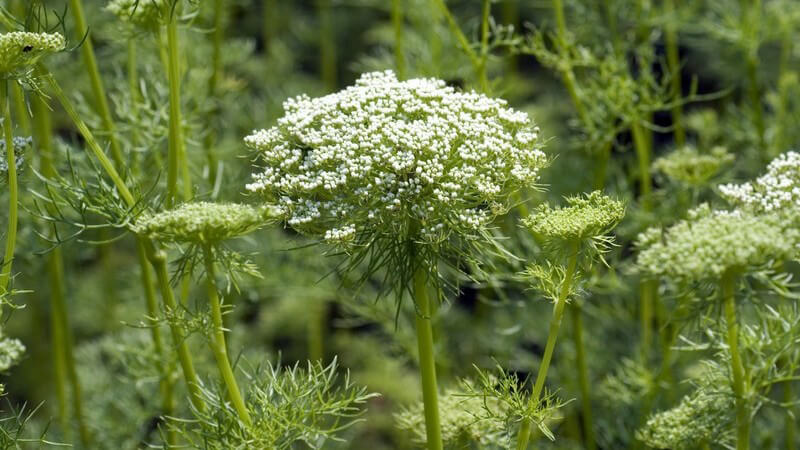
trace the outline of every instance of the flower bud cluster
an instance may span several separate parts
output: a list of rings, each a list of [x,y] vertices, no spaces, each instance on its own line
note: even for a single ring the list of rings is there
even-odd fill
[[[130,24],[147,29],[154,29],[158,27],[161,22],[161,18],[165,10],[169,9],[166,0],[112,0],[107,5],[105,9],[114,14],[121,20]]]
[[[39,59],[45,55],[61,51],[65,48],[65,39],[60,33],[9,32],[0,34],[0,73],[3,78],[16,78],[20,70],[30,67],[37,63]]]
[[[525,219],[524,223],[532,232],[546,238],[573,241],[579,241],[605,235],[621,221],[625,214],[625,207],[623,203],[604,195],[599,191],[595,191],[587,195],[570,197],[565,198],[568,206],[552,208],[548,205],[540,205],[535,212]]]
[[[378,239],[441,243],[453,235],[474,235],[509,209],[509,196],[517,190],[534,185],[547,161],[539,142],[538,131],[526,114],[509,108],[503,100],[493,99],[474,92],[460,92],[437,79],[415,79],[400,82],[391,71],[363,74],[355,85],[337,93],[314,99],[303,95],[284,102],[285,114],[273,128],[257,131],[245,138],[246,145],[259,152],[264,167],[246,188],[264,196],[268,202],[277,205],[288,224],[301,232],[346,245]]]
[[[723,147],[713,147],[709,154],[701,154],[695,148],[687,146],[676,150],[667,155],[656,160],[653,164],[653,168],[673,180],[694,186],[702,186],[719,173],[722,168],[733,161],[734,157]]]
[[[652,228],[642,233],[637,240],[637,246],[641,248],[637,261],[638,267],[648,275],[686,281],[718,280],[728,271],[744,271],[770,261],[789,259],[796,255],[800,232],[796,227],[786,225],[787,220],[775,215],[754,215],[745,211],[713,211],[705,204],[690,212],[690,217],[665,230]]]
[[[232,238],[246,234],[270,222],[273,211],[268,208],[257,208],[243,204],[225,203],[194,202],[181,205],[175,209],[153,214],[146,214],[140,217],[132,228],[135,233],[168,242],[210,244],[214,244]]]

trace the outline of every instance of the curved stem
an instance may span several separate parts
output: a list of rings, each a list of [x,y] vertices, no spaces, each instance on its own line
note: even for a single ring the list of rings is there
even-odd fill
[[[199,381],[195,371],[191,355],[186,342],[186,338],[183,331],[179,325],[169,320],[169,325],[175,349],[177,353],[192,404],[199,412],[205,410],[205,404],[202,398]],[[169,275],[166,262],[166,253],[162,250],[156,250],[151,243],[143,241],[148,258],[155,269],[157,279],[168,313],[175,312],[179,309],[169,282]]]
[[[428,450],[443,450],[438,402],[438,390],[436,376],[433,335],[431,320],[431,307],[426,284],[426,272],[420,267],[415,271],[413,290],[417,311],[415,320],[416,324],[420,370],[422,382],[427,444]]]
[[[82,55],[90,81],[92,91],[104,130],[108,135],[108,139],[110,144],[112,157],[117,167],[120,168],[124,167],[124,162],[120,146],[115,136],[113,122],[105,91],[96,58],[92,41],[91,36],[87,35],[81,46]],[[81,0],[70,0],[70,8],[72,11],[76,28],[80,34],[87,32],[88,28]]]
[[[9,81],[3,80],[0,83],[0,104],[3,109],[3,131],[6,153],[7,172],[9,195],[9,203],[7,231],[6,235],[5,250],[0,271],[0,296],[7,294],[10,282],[13,258],[15,250],[18,221],[18,186],[16,166],[16,157],[13,142],[13,130],[10,112]],[[0,317],[2,317],[2,309],[0,309]]]
[[[227,352],[224,327],[219,296],[216,284],[212,250],[208,245],[204,245],[203,254],[206,273],[206,283],[214,330],[210,340],[210,345],[215,357],[218,369],[228,392],[229,397],[241,420],[248,426],[252,426],[252,422],[245,402],[242,396],[229,360]]]
[[[556,301],[548,333],[548,337],[543,357],[537,375],[532,394],[529,400],[529,404],[536,404],[539,402],[553,354],[558,334],[577,265],[577,245],[573,244],[568,264],[558,297]],[[517,450],[522,450],[527,449],[532,427],[532,423],[529,418],[525,418],[522,422],[518,433],[516,446]]]
[[[736,311],[735,294],[734,296],[736,277],[727,273],[721,280],[721,285],[727,329],[727,342],[731,357],[731,370],[733,377],[733,389],[735,397],[736,408],[737,442],[736,446],[737,450],[749,450],[750,422],[750,412],[747,398],[747,384],[744,366],[738,347],[738,341],[739,325]]]

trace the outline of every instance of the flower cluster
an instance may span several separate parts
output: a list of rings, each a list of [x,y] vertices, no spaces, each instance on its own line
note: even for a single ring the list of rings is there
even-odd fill
[[[302,95],[284,102],[285,114],[273,128],[257,131],[245,138],[246,145],[260,153],[265,167],[246,188],[264,196],[268,202],[278,206],[289,225],[301,232],[332,241],[345,247],[381,240],[396,242],[442,243],[452,236],[474,236],[510,207],[509,196],[517,190],[534,186],[547,160],[540,148],[538,131],[526,114],[507,107],[506,102],[473,92],[460,92],[435,79],[415,79],[400,82],[391,71],[363,74],[355,85],[337,93],[314,99]]]
[[[642,233],[637,240],[637,245],[642,249],[638,256],[637,265],[648,275],[686,281],[718,280],[728,271],[743,271],[771,261],[789,259],[795,255],[800,237],[800,230],[787,226],[782,218],[772,215],[754,215],[744,211],[712,211],[706,204],[691,211],[689,219],[681,221],[664,231],[657,228],[652,228]]]
[[[753,181],[741,184],[730,184],[719,186],[720,191],[729,201],[755,212],[775,212],[789,209],[798,210],[800,206],[800,153],[794,152],[788,152],[778,156],[768,165],[767,173]]]
[[[196,202],[183,204],[175,209],[147,215],[140,217],[132,228],[135,233],[168,242],[180,242],[213,244],[251,232],[269,222],[273,214],[272,208],[257,208],[243,204],[225,203]]]
[[[17,339],[15,339],[4,336],[2,330],[0,330],[0,373],[3,373],[16,364],[21,358],[25,351],[25,346]]]
[[[625,214],[625,207],[623,203],[604,195],[599,191],[595,191],[587,195],[570,197],[565,198],[568,206],[553,208],[548,205],[540,205],[535,212],[525,219],[524,223],[532,232],[545,238],[569,241],[581,241],[605,235],[621,221]]]
[[[0,73],[3,78],[17,78],[21,70],[31,67],[43,56],[63,50],[65,46],[65,39],[60,33],[54,33],[9,32],[0,35]]]
[[[139,27],[150,29],[156,28],[160,23],[163,11],[167,9],[168,3],[164,0],[112,0],[107,5],[105,9],[119,17],[122,21],[127,22]]]
[[[695,148],[687,146],[674,151],[667,155],[656,160],[653,164],[653,169],[663,173],[670,179],[693,186],[699,186],[703,185],[720,172],[723,167],[733,161],[734,157],[723,147],[714,147],[709,154],[701,154]]]

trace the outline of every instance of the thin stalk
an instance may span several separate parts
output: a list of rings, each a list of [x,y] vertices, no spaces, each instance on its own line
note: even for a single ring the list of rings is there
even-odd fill
[[[746,397],[748,391],[745,368],[739,350],[738,343],[739,325],[736,311],[735,292],[736,276],[727,273],[720,282],[722,292],[727,329],[727,342],[731,356],[731,370],[733,377],[733,390],[735,395],[737,439],[736,446],[737,450],[748,450],[750,434],[750,408]]]
[[[449,28],[463,50],[470,60],[482,90],[485,92],[488,88],[488,82],[485,75],[485,58],[474,51],[468,39],[463,33],[451,12],[443,0],[435,0],[445,18]],[[483,19],[484,15],[488,15],[486,1],[484,0],[484,6],[482,16],[482,30],[483,28]]]
[[[427,292],[426,273],[420,268],[414,273],[413,290],[417,311],[415,320],[416,324],[421,380],[422,378],[423,397],[427,443],[428,450],[443,450],[438,401],[438,390],[436,376],[433,335],[430,299]]]
[[[776,129],[773,141],[773,148],[770,155],[771,158],[784,151],[786,147],[786,138],[787,118],[790,98],[788,90],[789,85],[788,81],[789,67],[791,57],[793,50],[793,42],[794,36],[792,27],[787,27],[782,33],[780,56],[778,74],[777,78],[778,82],[779,101],[775,114]]]
[[[103,83],[97,62],[92,41],[91,36],[87,35],[81,46],[82,57],[89,77],[92,91],[104,130],[108,136],[112,157],[117,167],[120,168],[124,167],[123,155],[118,141],[115,136],[114,130],[114,126]],[[81,0],[70,0],[70,9],[72,10],[75,26],[79,33],[85,33],[88,29],[82,2]]]
[[[315,299],[311,304],[310,318],[308,326],[308,347],[309,359],[312,361],[322,361],[324,354],[324,341],[327,310],[327,305],[325,299]]]
[[[174,412],[175,406],[171,376],[171,369],[168,357],[164,349],[159,323],[156,319],[159,315],[155,286],[149,264],[147,264],[147,254],[144,243],[137,238],[137,255],[140,263],[141,273],[141,282],[145,295],[148,325],[156,354],[163,367],[157,367],[157,371],[162,374],[159,388],[162,400],[162,409],[165,415],[170,417]],[[170,430],[167,436],[169,445],[177,444],[177,437],[175,432]]]
[[[581,309],[576,305],[571,309],[571,313],[573,325],[573,336],[576,354],[576,363],[578,371],[579,384],[581,395],[581,409],[584,443],[584,447],[589,450],[596,450],[596,440],[594,432],[593,419],[593,415],[591,405],[591,399],[588,370],[583,335],[583,325]]]
[[[240,418],[248,427],[253,424],[238,385],[228,357],[222,313],[215,276],[213,253],[209,245],[204,245],[203,252],[206,275],[206,282],[214,330],[210,340],[210,345],[215,357],[218,369],[228,392],[229,397]]]
[[[66,363],[63,345],[65,340],[61,322],[55,313],[59,304],[65,304],[64,297],[65,293],[63,267],[63,256],[61,247],[56,245],[47,257],[47,269],[49,278],[51,313],[50,311],[51,344],[53,355],[54,376],[58,405],[58,417],[63,432],[69,434],[70,429],[68,412]],[[52,143],[52,128],[50,112],[47,106],[39,96],[35,96],[33,100],[34,118],[34,128],[37,147],[40,151],[40,170],[43,176],[50,178],[56,174],[53,158]]]
[[[222,43],[224,38],[223,5],[223,0],[214,0],[214,27],[212,45],[212,73],[209,78],[208,87],[208,96],[213,99],[217,97],[217,90],[222,71],[221,56]],[[204,140],[207,162],[209,169],[209,177],[208,181],[210,186],[215,186],[217,181],[218,157],[216,151],[216,143],[217,137],[214,131],[214,120],[217,115],[217,108],[216,105],[207,117],[208,129]]]
[[[181,100],[180,91],[179,45],[177,18],[172,16],[167,25],[167,42],[169,97],[169,117],[167,191],[167,195],[165,203],[168,209],[176,203],[178,193],[177,188],[177,181],[180,169],[183,185],[183,200],[188,200],[192,197],[191,189],[192,189],[182,128]]]
[[[9,81],[3,79],[0,83],[0,103],[3,109],[3,132],[6,151],[7,174],[9,198],[8,220],[4,255],[0,272],[0,296],[8,293],[15,249],[18,224],[18,184],[16,166],[16,157],[13,142],[13,132],[12,121],[10,112]],[[2,317],[3,310],[0,308],[0,317]]]
[[[332,91],[336,89],[338,83],[337,78],[337,63],[336,46],[334,30],[334,24],[332,12],[331,0],[317,0],[317,5],[320,23],[320,56],[319,54],[322,81],[328,91]]]
[[[483,0],[482,6],[481,27],[481,51],[479,60],[479,64],[476,70],[478,75],[478,81],[481,88],[481,91],[488,94],[490,90],[487,71],[487,67],[489,52],[489,24],[491,4],[490,0]]]
[[[740,2],[741,14],[741,23],[744,39],[745,60],[747,76],[747,91],[753,116],[753,122],[756,130],[759,147],[762,153],[766,150],[765,135],[765,126],[763,114],[763,109],[757,71],[759,63],[758,58],[758,27],[760,20],[761,0],[743,0]]]
[[[406,63],[404,51],[404,19],[403,0],[392,0],[391,19],[393,25],[395,42],[394,43],[394,48],[395,64],[398,76],[401,80],[406,78]]]
[[[516,0],[507,0],[502,3],[502,11],[501,9],[502,19],[504,24],[513,26],[516,29],[519,22],[519,8]],[[509,52],[506,62],[506,68],[511,75],[516,74],[518,67],[518,56],[513,52]]]
[[[651,195],[652,191],[652,181],[650,168],[651,162],[651,150],[648,137],[643,128],[639,123],[634,122],[631,126],[631,131],[633,138],[638,163],[639,181],[640,190],[639,195],[643,209],[648,212],[652,211]]]
[[[133,39],[129,39],[127,46],[127,65],[128,85],[132,100],[138,102],[139,98],[139,83],[137,59],[137,42]]]
[[[796,417],[791,413],[791,408],[787,413],[785,419],[786,437],[785,435],[786,443],[786,450],[796,450]],[[793,386],[791,381],[784,384],[784,400],[788,405],[795,401]]]
[[[54,320],[57,324],[59,352],[64,364],[65,373],[72,390],[72,397],[73,414],[77,423],[80,440],[84,448],[91,448],[91,438],[85,420],[83,410],[82,390],[77,373],[73,351],[74,344],[68,321],[66,300],[63,292],[64,278],[63,258],[60,258],[60,253],[55,261],[51,278],[59,288],[60,293],[51,295]]]
[[[11,88],[10,89],[14,105],[14,113],[17,117],[15,122],[17,126],[21,131],[22,135],[26,136],[31,134],[31,122],[28,108],[25,100],[25,96],[24,92],[18,83],[12,83]]]
[[[180,325],[169,321],[173,342],[182,370],[185,382],[190,395],[190,400],[195,409],[201,411],[205,410],[205,406],[200,389],[200,383],[196,373],[184,333]],[[167,267],[166,254],[163,250],[156,250],[152,243],[144,242],[147,257],[155,269],[157,279],[164,303],[169,313],[177,312],[179,308],[170,285],[170,278]]]
[[[553,354],[563,316],[564,309],[565,309],[577,265],[577,245],[573,245],[565,275],[553,312],[548,333],[548,337],[543,358],[538,371],[532,394],[529,400],[529,404],[535,404],[539,402]],[[521,423],[516,446],[517,450],[523,450],[527,449],[532,427],[532,423],[529,418],[525,418]]]
[[[670,82],[673,98],[676,99],[680,97],[682,92],[680,62],[678,49],[677,34],[675,27],[675,21],[672,15],[675,9],[675,0],[665,0],[664,4],[668,18],[668,22],[665,28],[665,38],[667,62],[670,73]],[[680,102],[676,102],[672,109],[672,118],[674,130],[675,144],[680,147],[685,146],[685,130],[683,124],[682,113],[682,106]]]
[[[80,132],[90,150],[114,184],[120,196],[129,208],[135,207],[137,202],[109,159],[104,153],[91,132],[78,114],[61,87],[46,67],[40,64],[38,67],[41,78],[49,84],[55,96]],[[199,410],[205,410],[205,405],[200,394],[198,378],[193,366],[191,355],[186,344],[182,329],[176,324],[170,324],[171,332],[183,371],[184,378],[191,395],[192,404]],[[146,239],[140,238],[146,249],[148,259],[154,268],[165,306],[171,311],[177,311],[177,305],[169,283],[169,275],[166,264],[166,256],[163,251],[157,251],[152,242]]]

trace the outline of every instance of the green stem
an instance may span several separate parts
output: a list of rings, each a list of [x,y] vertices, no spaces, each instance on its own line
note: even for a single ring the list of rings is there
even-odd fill
[[[25,100],[25,96],[24,92],[18,83],[12,83],[10,90],[11,91],[16,118],[15,122],[17,126],[21,131],[22,135],[27,136],[31,134],[31,123],[28,109]]]
[[[536,404],[539,402],[553,354],[564,312],[577,266],[577,245],[573,245],[565,275],[553,312],[544,354],[537,375],[532,394],[529,400],[529,404]],[[523,450],[527,449],[532,427],[532,422],[529,418],[525,418],[521,423],[516,446],[517,450]]]
[[[199,381],[197,376],[183,330],[179,324],[170,319],[168,320],[173,342],[182,370],[185,382],[190,395],[190,400],[193,406],[199,411],[205,410],[205,404],[202,398]],[[143,242],[148,257],[155,270],[157,279],[164,303],[168,313],[176,313],[180,308],[175,299],[170,283],[170,278],[167,267],[166,254],[163,250],[158,250],[149,242]]]
[[[312,361],[321,361],[324,357],[324,341],[327,309],[327,305],[324,299],[315,299],[312,302],[308,327],[308,345],[309,359]]]
[[[137,41],[132,39],[128,41],[127,50],[127,65],[128,85],[132,101],[137,102],[139,101],[139,83],[137,59]]]
[[[591,450],[596,449],[596,441],[594,430],[588,369],[583,337],[583,326],[581,309],[576,305],[571,309],[571,313],[573,324],[573,336],[576,354],[576,363],[578,371],[579,384],[581,395],[581,402],[582,420],[584,439],[584,448]]]
[[[415,272],[413,290],[417,309],[416,320],[417,339],[419,356],[420,369],[422,384],[427,443],[428,450],[443,450],[438,402],[438,391],[436,375],[431,309],[430,301],[427,290],[426,275],[424,269],[420,268]]]
[[[178,171],[180,166],[183,185],[183,201],[189,200],[192,196],[191,189],[192,189],[185,146],[183,137],[181,108],[179,56],[179,45],[177,21],[177,17],[171,17],[167,25],[167,43],[169,94],[169,116],[167,194],[165,203],[167,208],[171,208],[176,202],[178,193],[177,188]]]
[[[60,321],[55,313],[59,304],[65,303],[64,298],[65,293],[63,267],[63,255],[60,246],[56,246],[47,257],[47,267],[49,278],[51,312],[50,316],[51,336],[51,344],[54,362],[55,385],[58,403],[58,417],[63,432],[68,434],[70,429],[67,408],[67,384],[66,363],[63,345],[65,341],[64,334]],[[40,153],[40,171],[44,177],[51,178],[55,176],[56,172],[53,156],[52,143],[52,126],[50,112],[43,99],[35,95],[33,100],[34,120],[34,128],[36,143]]]
[[[224,34],[223,11],[223,0],[214,0],[214,27],[212,45],[212,73],[209,78],[208,89],[208,96],[213,99],[217,97],[217,90],[222,70],[221,57]],[[209,114],[207,118],[208,127],[206,136],[204,141],[209,172],[209,183],[212,188],[216,185],[217,179],[218,159],[216,151],[216,134],[214,131],[214,120],[217,115],[217,108],[215,105],[214,108]]]
[[[654,302],[653,295],[652,282],[648,281],[642,281],[639,286],[640,296],[640,315],[641,339],[641,350],[644,360],[649,352],[652,343],[653,329]]]
[[[215,357],[218,369],[228,392],[229,397],[241,420],[249,427],[252,423],[246,404],[242,396],[229,360],[226,346],[225,333],[219,296],[216,284],[213,255],[210,246],[204,245],[203,252],[206,275],[206,283],[211,311],[212,321],[214,328],[213,334],[210,338],[210,345]]]
[[[483,0],[482,6],[481,35],[481,49],[478,66],[475,68],[478,76],[478,81],[482,92],[488,94],[490,93],[490,88],[488,79],[487,68],[489,53],[489,24],[491,4],[490,0]]]
[[[736,450],[749,450],[750,424],[750,413],[747,395],[748,390],[745,370],[742,358],[739,352],[738,341],[739,325],[736,310],[735,293],[736,276],[727,273],[721,280],[721,285],[727,329],[727,342],[731,357],[731,370],[733,377],[733,389],[735,397],[736,411],[737,439]]]
[[[398,76],[401,80],[406,78],[406,63],[404,51],[404,21],[403,0],[392,0],[391,18],[394,30],[394,35],[395,39],[394,46],[395,64]]]
[[[320,23],[320,42],[320,56],[321,77],[327,91],[332,91],[336,89],[338,83],[337,78],[337,65],[336,46],[334,30],[334,24],[332,12],[331,0],[317,0],[317,4]]]
[[[677,33],[675,27],[675,21],[672,16],[675,9],[675,0],[665,0],[665,7],[667,14],[668,22],[665,28],[665,38],[667,62],[670,73],[670,84],[674,101],[682,95],[680,63],[677,39]],[[685,133],[682,116],[682,105],[677,100],[675,105],[672,109],[672,118],[674,130],[675,142],[677,146],[681,147],[685,145]]]
[[[792,414],[790,414],[792,407],[790,407],[791,409],[787,411],[785,419],[786,437],[785,435],[786,443],[786,450],[796,450],[796,417]],[[791,381],[784,384],[784,401],[787,403],[795,402],[793,386]]]
[[[16,157],[13,142],[13,130],[10,112],[9,81],[3,79],[0,83],[0,103],[3,109],[3,132],[6,151],[7,175],[8,182],[9,200],[8,220],[4,255],[0,272],[0,296],[8,294],[15,248],[18,223],[18,186],[16,166]],[[0,317],[2,317],[2,308],[0,308]]]
[[[650,162],[651,152],[648,137],[642,126],[637,122],[631,123],[631,132],[633,137],[635,149],[637,157],[640,187],[640,196],[642,208],[647,212],[652,212],[651,194],[652,190],[652,182],[650,170]]]
[[[748,92],[759,145],[763,156],[766,149],[765,138],[765,126],[763,114],[763,107],[761,101],[761,96],[757,72],[759,63],[758,58],[758,39],[761,4],[761,0],[741,1],[741,18],[743,33],[745,41],[745,59],[747,74]]]
[[[75,109],[61,87],[49,71],[44,65],[39,63],[38,68],[41,76],[51,87],[55,96],[69,116],[86,142],[86,144],[97,159],[101,166],[113,182],[123,200],[130,207],[136,206],[136,202],[132,194],[119,174],[112,163],[105,154],[96,139]]]
[[[276,29],[279,23],[278,14],[277,0],[263,0],[263,24],[262,37],[263,51],[265,56],[269,55],[271,44],[276,33]]]
[[[162,408],[164,415],[169,416],[173,414],[175,409],[171,375],[172,371],[168,356],[164,350],[160,327],[157,318],[159,314],[154,282],[152,278],[152,273],[147,262],[147,255],[145,244],[137,237],[137,251],[141,272],[141,281],[145,296],[146,304],[148,325],[156,354],[162,366],[156,368],[157,372],[161,373],[160,390],[162,401]],[[177,444],[177,435],[171,429],[167,436],[169,445]]]
[[[82,55],[90,81],[92,91],[104,130],[108,136],[112,156],[117,167],[121,168],[125,166],[121,149],[118,141],[115,135],[113,122],[104,87],[97,62],[92,41],[91,36],[87,35],[81,46]],[[88,29],[81,0],[70,0],[70,9],[72,10],[75,26],[79,33],[86,33]]]

